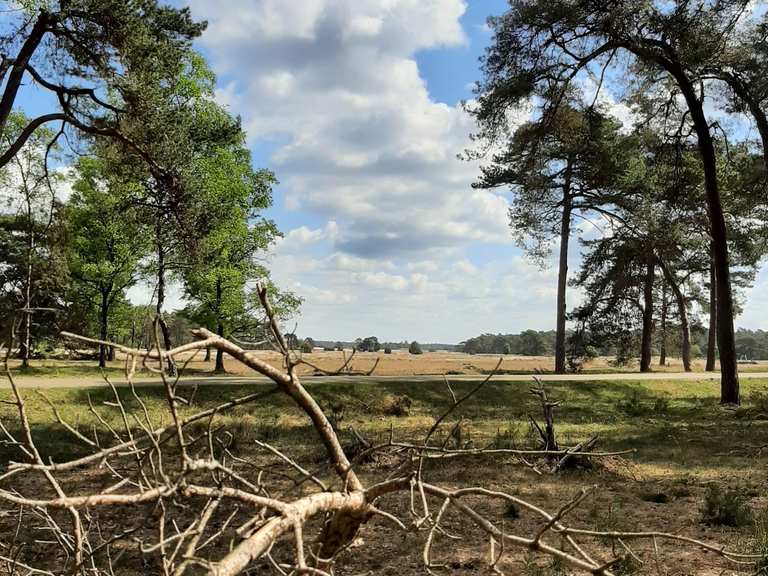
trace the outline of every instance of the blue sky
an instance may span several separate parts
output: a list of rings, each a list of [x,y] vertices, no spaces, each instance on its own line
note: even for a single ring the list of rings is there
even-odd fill
[[[306,299],[297,331],[314,338],[349,339],[372,333],[381,339],[456,342],[484,331],[507,332],[529,328],[551,328],[555,272],[534,267],[513,244],[506,225],[507,198],[501,194],[470,189],[480,166],[455,157],[468,145],[473,125],[459,103],[471,95],[471,84],[479,78],[479,58],[491,37],[485,19],[504,10],[503,0],[470,1],[454,0],[309,0],[300,4],[273,0],[235,0],[224,7],[202,0],[189,0],[193,13],[211,23],[199,44],[218,75],[219,100],[243,118],[256,165],[272,168],[282,183],[275,189],[275,205],[269,212],[286,235],[269,259],[275,280]]]
[[[373,334],[384,340],[413,340],[454,343],[483,332],[516,332],[527,328],[550,329],[554,326],[555,272],[552,266],[540,270],[513,244],[506,220],[508,200],[504,193],[470,189],[480,166],[455,157],[468,145],[473,123],[460,106],[461,99],[471,98],[471,84],[480,77],[478,59],[491,38],[485,23],[487,16],[504,11],[504,0],[227,0],[175,0],[175,4],[188,4],[196,18],[209,20],[209,27],[197,44],[217,74],[217,99],[243,118],[256,166],[273,169],[279,180],[270,214],[285,235],[267,258],[276,281],[305,299],[297,332],[318,339],[347,340]],[[765,320],[767,275],[761,274],[739,325],[758,328]],[[600,99],[618,117],[628,122],[629,112],[608,89]],[[142,284],[129,292],[134,301],[147,301],[153,289]],[[572,241],[570,270],[578,267],[578,242]],[[26,99],[25,109],[45,107],[35,96]],[[169,300],[170,307],[181,304],[178,286]],[[530,111],[519,110],[512,121],[524,122]],[[571,293],[569,307],[579,298]]]
[[[461,99],[471,98],[471,84],[479,78],[479,57],[492,38],[485,24],[487,16],[504,12],[505,0],[229,0],[226,4],[207,0],[186,0],[196,17],[209,20],[209,27],[198,43],[218,76],[218,99],[243,118],[256,165],[273,169],[280,181],[269,213],[286,235],[269,257],[275,280],[305,298],[298,329],[300,335],[336,340],[375,334],[381,339],[456,342],[480,333],[554,328],[555,267],[536,268],[512,242],[506,219],[507,199],[504,194],[470,189],[480,166],[455,158],[469,143],[473,124],[460,107]],[[757,328],[764,323],[766,275],[762,273],[738,325]],[[600,99],[615,115],[628,122],[631,115],[608,88]],[[579,245],[572,241],[570,270],[578,267]],[[522,122],[529,114],[522,109],[515,119]],[[570,292],[569,308],[580,296]]]

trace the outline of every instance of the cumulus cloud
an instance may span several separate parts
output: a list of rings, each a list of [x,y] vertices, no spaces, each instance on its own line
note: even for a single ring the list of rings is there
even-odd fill
[[[510,330],[510,283],[503,280],[519,262],[476,263],[465,254],[471,245],[502,245],[511,250],[507,218],[508,202],[502,194],[470,188],[479,173],[477,164],[456,158],[469,145],[474,123],[459,104],[436,101],[420,72],[416,57],[420,50],[463,47],[470,41],[459,20],[466,10],[465,0],[309,0],[301,3],[278,0],[234,0],[216,4],[202,0],[188,0],[197,16],[210,22],[202,41],[222,82],[217,98],[241,116],[252,143],[277,142],[270,161],[280,180],[283,207],[329,225],[306,225],[287,230],[270,264],[278,281],[306,298],[303,330],[317,337],[354,337],[375,328],[381,338],[412,337],[451,340],[487,329]],[[529,284],[525,298],[539,298]],[[513,118],[520,122],[527,118],[527,111]],[[543,327],[551,324],[548,319],[535,323]]]
[[[414,58],[418,50],[463,45],[468,41],[459,20],[466,7],[463,0],[317,0],[299,3],[270,0],[235,0],[215,6],[202,0],[190,0],[195,14],[210,21],[203,40],[217,71],[231,79],[220,92],[220,99],[242,115],[251,140],[279,136],[285,141],[273,154],[274,167],[281,178],[286,207],[338,221],[340,231],[335,241],[339,250],[360,256],[390,257],[476,241],[506,241],[505,200],[489,192],[473,191],[468,187],[477,174],[477,166],[455,157],[467,146],[473,122],[460,107],[432,100]]]

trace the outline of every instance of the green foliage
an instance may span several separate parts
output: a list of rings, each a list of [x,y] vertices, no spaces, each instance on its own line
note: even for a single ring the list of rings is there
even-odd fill
[[[420,345],[417,341],[412,341],[409,346],[409,353],[414,355],[418,355],[423,354],[423,351]]]
[[[66,91],[58,98],[42,98],[57,103],[56,108],[44,112],[59,113],[68,123],[85,132],[113,138],[125,128],[123,122],[132,122],[148,115],[153,108],[151,95],[178,75],[179,65],[192,40],[204,30],[206,24],[193,22],[188,8],[180,9],[161,4],[156,0],[129,2],[117,0],[83,0],[76,2],[48,0],[22,0],[19,10],[9,10],[4,23],[3,44],[13,51],[8,58],[24,60],[20,47],[33,52],[27,55],[43,79],[38,84],[41,90],[53,90],[63,83]],[[3,102],[12,106],[19,93],[17,82],[28,82],[29,74],[5,84]],[[0,116],[0,135],[6,135],[5,118]],[[3,142],[3,152],[9,149],[8,142]]]
[[[138,280],[140,261],[147,255],[149,244],[144,226],[135,210],[125,207],[119,182],[112,180],[101,159],[85,157],[77,164],[77,178],[73,186],[73,192],[65,209],[66,222],[68,234],[68,259],[70,274],[75,284],[73,288],[77,298],[84,302],[86,309],[99,309],[102,339],[108,335],[108,322],[111,306],[123,296],[125,290]]]
[[[644,398],[638,390],[634,390],[626,399],[617,401],[616,409],[631,417],[643,417],[662,416],[669,413],[669,399],[666,397],[656,397],[652,403]]]
[[[543,355],[546,351],[546,346],[544,340],[538,332],[531,330],[526,330],[520,334],[520,354],[528,356],[538,356]]]
[[[712,484],[707,488],[701,508],[701,519],[703,523],[715,526],[744,526],[753,521],[753,514],[749,504],[749,497],[744,488],[722,488],[716,484]]]
[[[355,347],[358,351],[365,352],[377,352],[380,350],[381,346],[376,336],[370,336],[365,338],[358,338],[355,342]]]
[[[527,330],[519,334],[484,334],[468,339],[460,344],[462,352],[473,354],[501,354],[536,355],[551,354],[554,348],[554,331],[539,332],[531,330]]]
[[[278,235],[275,224],[261,217],[260,212],[271,204],[271,188],[276,179],[269,171],[254,171],[250,165],[250,155],[239,143],[231,147],[220,147],[214,157],[198,159],[196,167],[202,188],[197,198],[197,210],[205,224],[196,242],[193,265],[183,272],[187,296],[192,300],[195,317],[206,320],[223,335],[234,333],[252,334],[259,322],[256,316],[260,307],[257,296],[248,288],[255,281],[268,282],[268,274],[265,268],[256,263],[256,255],[267,249]],[[293,312],[298,301],[294,296],[282,294],[269,282],[269,291],[280,313],[286,315]]]
[[[400,417],[409,416],[413,402],[411,398],[408,395],[404,394],[390,397],[387,398],[382,408],[382,414],[390,416]]]
[[[63,174],[52,171],[46,172],[46,150],[52,162],[58,160],[59,146],[47,147],[53,136],[53,131],[42,128],[33,134],[11,161],[10,165],[0,171],[0,183],[4,188],[4,199],[6,203],[0,216],[0,310],[0,330],[9,335],[13,322],[23,320],[19,310],[29,307],[39,309],[30,316],[29,337],[30,353],[34,353],[35,347],[52,338],[66,321],[65,315],[69,280],[64,248],[65,234],[60,202],[53,193],[63,180]],[[11,112],[2,141],[9,145],[17,138],[29,120],[22,112]],[[22,343],[26,340],[26,323],[22,322],[15,330]]]
[[[384,354],[392,354],[392,349],[390,346],[386,346],[384,349]]]
[[[552,241],[560,238],[564,218],[570,227],[571,209],[586,213],[593,209],[604,210],[604,204],[612,204],[615,200],[614,186],[617,176],[625,172],[624,164],[628,148],[620,131],[620,125],[615,119],[595,108],[582,109],[574,98],[565,102],[551,115],[530,121],[518,127],[508,140],[503,151],[493,156],[490,164],[482,167],[482,176],[475,186],[481,188],[507,187],[514,194],[509,213],[510,227],[517,243],[537,262],[545,264],[551,250]]]

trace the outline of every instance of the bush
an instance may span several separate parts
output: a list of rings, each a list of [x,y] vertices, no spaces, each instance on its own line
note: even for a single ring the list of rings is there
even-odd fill
[[[660,397],[655,400],[653,408],[654,413],[661,415],[665,415],[669,413],[669,405],[670,407],[669,399],[665,397]]]
[[[648,411],[648,408],[642,403],[640,393],[635,389],[626,401],[618,401],[618,408],[627,415],[631,417],[637,417],[645,415]]]
[[[423,351],[420,345],[417,341],[412,341],[409,347],[409,353],[411,354],[418,355],[423,354]]]
[[[643,501],[660,504],[665,504],[669,502],[669,497],[666,493],[660,492],[648,492],[642,494],[640,496]]]
[[[312,343],[308,342],[309,341],[304,341],[301,346],[301,352],[304,353],[312,353],[313,349]]]
[[[392,350],[391,347],[388,346],[384,348],[384,354],[392,354]]]
[[[753,518],[752,512],[748,504],[748,495],[743,488],[723,489],[716,485],[712,485],[707,488],[701,510],[703,523],[714,526],[730,526],[735,527],[749,524]]]
[[[412,399],[406,395],[400,395],[387,399],[381,411],[386,415],[400,417],[409,415],[412,404]]]
[[[755,391],[750,394],[748,399],[749,403],[753,405],[758,413],[768,416],[768,393],[761,391]]]

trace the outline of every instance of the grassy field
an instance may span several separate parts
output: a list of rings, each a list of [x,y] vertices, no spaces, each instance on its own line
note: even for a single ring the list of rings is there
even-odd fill
[[[498,355],[472,355],[455,352],[426,352],[421,355],[411,355],[405,350],[396,350],[391,354],[362,352],[356,354],[347,366],[353,372],[366,373],[373,369],[375,375],[394,376],[461,374],[473,375],[486,374],[495,367],[499,359]],[[24,371],[28,376],[66,377],[101,374],[94,360],[33,360],[30,368]],[[508,355],[503,357],[499,373],[518,374],[553,372],[554,360],[551,356],[524,356]],[[325,371],[337,371],[350,356],[351,351],[317,351],[302,356],[306,361]],[[628,373],[637,372],[639,368],[637,362],[624,366],[616,366],[609,357],[599,357],[583,365],[582,373]],[[203,353],[199,353],[188,363],[186,374],[209,374],[214,368],[213,360],[205,362]],[[669,357],[665,366],[658,365],[658,359],[654,359],[652,367],[655,372],[683,372],[681,359]],[[225,355],[225,368],[229,374],[237,375],[250,374],[249,369]],[[751,364],[740,364],[739,371],[768,371],[768,361]],[[268,351],[255,351],[258,356],[278,366],[283,362],[278,354]],[[108,364],[107,373],[122,374],[124,361],[119,357]],[[705,359],[694,359],[693,371],[704,372]],[[298,367],[301,374],[313,374],[317,371],[309,364]],[[18,370],[19,361],[11,361],[11,367]],[[189,359],[182,357],[180,361]]]
[[[766,505],[766,466],[760,447],[768,445],[768,379],[744,381],[745,405],[736,411],[719,406],[717,383],[701,381],[605,382],[551,383],[546,386],[551,397],[563,403],[556,411],[557,434],[562,445],[570,445],[599,434],[599,450],[637,449],[636,455],[610,458],[589,470],[579,469],[541,477],[509,457],[475,456],[429,463],[429,479],[447,486],[478,485],[511,491],[554,511],[582,487],[596,484],[599,488],[574,515],[574,521],[584,527],[623,530],[661,530],[721,542],[745,551],[754,548],[752,520],[739,527],[710,526],[702,522],[702,501],[712,485],[737,488],[757,517]],[[307,386],[342,431],[352,427],[370,441],[384,441],[392,428],[396,440],[418,441],[450,402],[444,384],[389,379],[358,382],[352,377]],[[529,414],[539,419],[540,408],[524,382],[505,382],[502,375],[491,381],[453,417],[446,430],[460,417],[466,419],[460,441],[463,446],[536,447],[536,440],[529,423]],[[266,440],[305,463],[316,466],[322,450],[308,421],[288,398],[276,393],[257,404],[242,407],[216,417],[214,425],[226,427],[234,436],[235,448],[242,457],[264,458],[252,441]],[[388,543],[368,548],[365,556],[346,555],[337,574],[423,574],[418,538],[394,536],[376,521],[366,528],[361,538]],[[44,392],[65,419],[86,434],[97,421],[88,411],[88,398],[112,426],[120,427],[119,411],[103,404],[112,400],[109,389],[51,389]],[[24,391],[35,436],[47,458],[57,461],[89,453],[57,424],[45,399],[36,392]],[[663,574],[735,574],[710,554],[664,543],[662,559]],[[458,542],[441,539],[437,549],[453,558],[454,573],[482,573],[483,550],[475,533]],[[249,393],[255,386],[202,386],[195,392],[194,406],[182,409],[185,414]],[[170,423],[161,388],[143,388],[139,391],[153,427]],[[509,552],[509,574],[564,574],[547,562]],[[386,460],[366,464],[362,473],[370,480],[383,478],[392,472]],[[7,427],[14,429],[14,407],[3,404],[0,414]],[[535,519],[524,516],[511,520],[517,528],[534,530]],[[660,573],[655,563],[620,573]],[[140,407],[128,389],[119,390],[128,408]],[[17,457],[12,448],[0,447],[2,463]],[[457,382],[453,387],[458,396],[473,384]],[[402,559],[395,565],[388,561],[394,552]],[[345,442],[352,443],[352,434],[341,432]],[[407,415],[395,415],[408,402]],[[388,504],[398,510],[402,502]],[[463,530],[455,521],[448,525]]]

